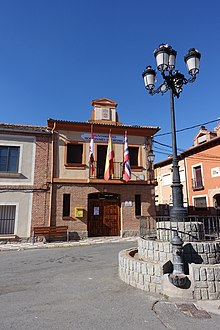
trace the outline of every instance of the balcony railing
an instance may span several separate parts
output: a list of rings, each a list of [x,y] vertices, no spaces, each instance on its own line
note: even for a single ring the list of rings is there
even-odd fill
[[[204,189],[203,179],[202,178],[200,179],[192,179],[192,188],[193,190],[197,190]]]
[[[96,161],[94,161],[94,172],[93,174],[90,167],[89,176],[89,178],[100,179],[104,179],[104,177],[105,165],[100,164]],[[115,162],[113,163],[114,167],[114,173],[112,177],[112,179],[122,179],[123,175],[123,162]]]

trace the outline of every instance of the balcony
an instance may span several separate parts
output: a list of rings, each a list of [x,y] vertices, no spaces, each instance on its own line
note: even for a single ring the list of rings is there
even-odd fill
[[[149,171],[140,166],[139,167],[135,166],[137,167],[131,167],[131,181],[139,181],[139,183],[144,182],[149,183],[147,184],[152,184],[156,185],[157,183],[155,179],[154,180],[154,175],[153,171]],[[94,172],[92,175],[91,168],[89,170],[89,179],[98,179],[103,180],[104,178],[105,164],[94,161]],[[123,162],[114,162],[114,173],[111,179],[114,180],[123,180]]]
[[[91,168],[90,169],[89,174],[89,178],[92,179],[104,179],[105,164],[100,164],[96,161],[94,161],[94,172],[92,175]],[[123,162],[114,162],[114,173],[112,177],[112,179],[121,180],[123,176]]]
[[[203,190],[204,188],[203,179],[201,178],[199,179],[192,179],[192,188],[194,191],[197,190]]]

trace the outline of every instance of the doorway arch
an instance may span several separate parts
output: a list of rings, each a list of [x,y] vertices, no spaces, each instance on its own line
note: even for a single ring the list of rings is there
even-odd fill
[[[217,215],[219,215],[220,213],[220,193],[216,194],[213,196],[213,203],[214,207],[216,210]]]

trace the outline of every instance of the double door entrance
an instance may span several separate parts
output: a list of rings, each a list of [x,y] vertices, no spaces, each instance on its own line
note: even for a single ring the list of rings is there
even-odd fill
[[[88,200],[88,237],[109,236],[120,236],[120,200],[118,194],[103,194],[99,193],[97,194],[90,194]]]

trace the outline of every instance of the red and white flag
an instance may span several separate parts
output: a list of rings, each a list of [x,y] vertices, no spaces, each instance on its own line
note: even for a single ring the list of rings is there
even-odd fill
[[[94,140],[93,125],[91,125],[91,134],[90,141],[89,152],[90,168],[90,172],[93,176],[94,172]]]
[[[111,131],[110,129],[108,144],[106,157],[105,168],[104,175],[104,179],[107,180],[111,179],[114,173],[114,162],[113,162],[115,154],[114,156],[114,154],[113,145],[111,135]]]
[[[131,170],[130,166],[129,151],[128,146],[127,131],[125,132],[124,145],[124,161],[123,166],[124,164],[123,169],[123,180],[127,181],[126,182],[130,180],[131,178]]]

